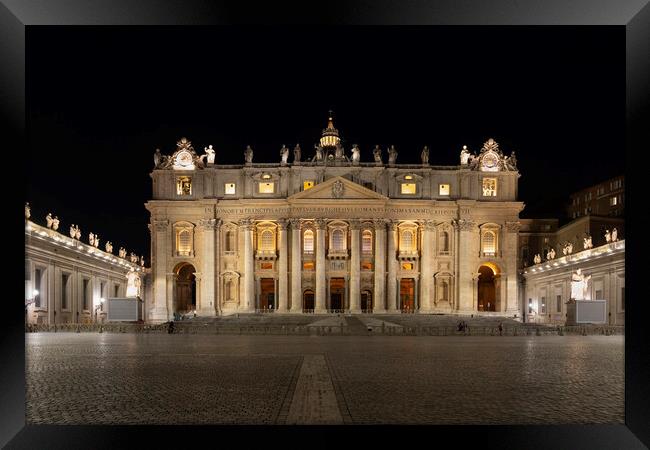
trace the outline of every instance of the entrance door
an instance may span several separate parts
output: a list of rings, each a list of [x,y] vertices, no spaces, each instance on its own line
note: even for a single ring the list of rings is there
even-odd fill
[[[260,278],[260,286],[261,290],[260,295],[260,309],[265,310],[274,310],[276,306],[274,303],[275,299],[275,280],[272,278]]]
[[[185,264],[177,269],[176,282],[176,293],[175,312],[182,314],[185,314],[196,309],[196,295],[195,268],[190,264]]]
[[[343,302],[345,290],[345,282],[344,278],[330,278],[330,310],[343,310],[344,308]]]
[[[303,296],[303,312],[313,312],[314,308],[314,292],[311,290],[305,290]]]
[[[412,312],[415,308],[415,280],[412,278],[402,278],[400,281],[400,310]]]
[[[369,291],[363,291],[361,294],[361,310],[364,312],[371,312],[372,310],[372,293]]]
[[[496,289],[495,278],[493,269],[484,265],[479,268],[478,289],[478,311],[496,311]]]

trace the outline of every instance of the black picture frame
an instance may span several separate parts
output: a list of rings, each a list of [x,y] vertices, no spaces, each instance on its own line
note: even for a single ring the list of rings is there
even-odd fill
[[[46,25],[265,24],[358,24],[395,25],[610,25],[626,27],[627,105],[626,161],[634,164],[645,158],[650,145],[648,120],[650,33],[650,7],[645,0],[605,1],[536,2],[532,0],[484,2],[480,0],[464,1],[407,2],[367,1],[279,4],[275,2],[207,2],[199,1],[167,2],[159,0],[131,1],[45,0],[5,0],[0,6],[0,51],[2,55],[2,120],[7,154],[25,147],[25,27]],[[368,446],[382,443],[431,446],[447,442],[455,447],[468,444],[501,448],[620,448],[633,449],[650,445],[649,384],[648,334],[643,322],[648,315],[640,280],[643,275],[643,231],[648,223],[643,210],[643,189],[633,171],[626,169],[626,274],[627,302],[625,350],[625,425],[489,426],[359,427],[338,428],[320,427],[177,427],[25,426],[25,360],[23,311],[13,295],[5,295],[0,372],[0,444],[10,448],[120,448],[142,447],[137,441],[143,438],[149,447],[200,446],[203,439],[217,446],[225,439],[233,439],[247,446],[274,441],[288,445],[338,445],[343,434],[360,439],[360,445]],[[5,236],[19,236],[24,225],[20,211],[24,199],[11,194],[10,223],[17,228],[5,232]],[[13,271],[6,271],[18,295],[22,295],[20,264],[13,264]],[[612,149],[613,154],[620,155],[620,149]]]

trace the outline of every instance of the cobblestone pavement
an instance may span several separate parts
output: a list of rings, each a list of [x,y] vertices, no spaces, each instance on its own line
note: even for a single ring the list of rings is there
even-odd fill
[[[255,336],[65,333],[28,333],[26,337],[27,423],[41,424],[286,424],[291,404],[295,405],[306,375],[333,388],[343,423],[370,424],[539,424],[562,423],[624,423],[624,336],[426,337],[350,336]],[[305,358],[311,362],[315,354],[326,361],[301,372]]]

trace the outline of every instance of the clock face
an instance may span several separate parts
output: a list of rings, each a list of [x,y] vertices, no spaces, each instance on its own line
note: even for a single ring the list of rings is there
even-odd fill
[[[181,151],[177,156],[177,164],[181,166],[188,166],[192,164],[192,156],[189,152],[185,151]]]
[[[498,157],[493,153],[487,153],[483,158],[482,163],[483,170],[494,171],[498,169]]]

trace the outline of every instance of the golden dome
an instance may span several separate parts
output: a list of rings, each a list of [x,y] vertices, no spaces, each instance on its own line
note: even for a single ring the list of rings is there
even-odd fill
[[[332,116],[332,112],[330,111],[327,128],[323,130],[321,139],[320,140],[320,147],[335,147],[340,144],[340,140],[338,130],[334,126]]]

